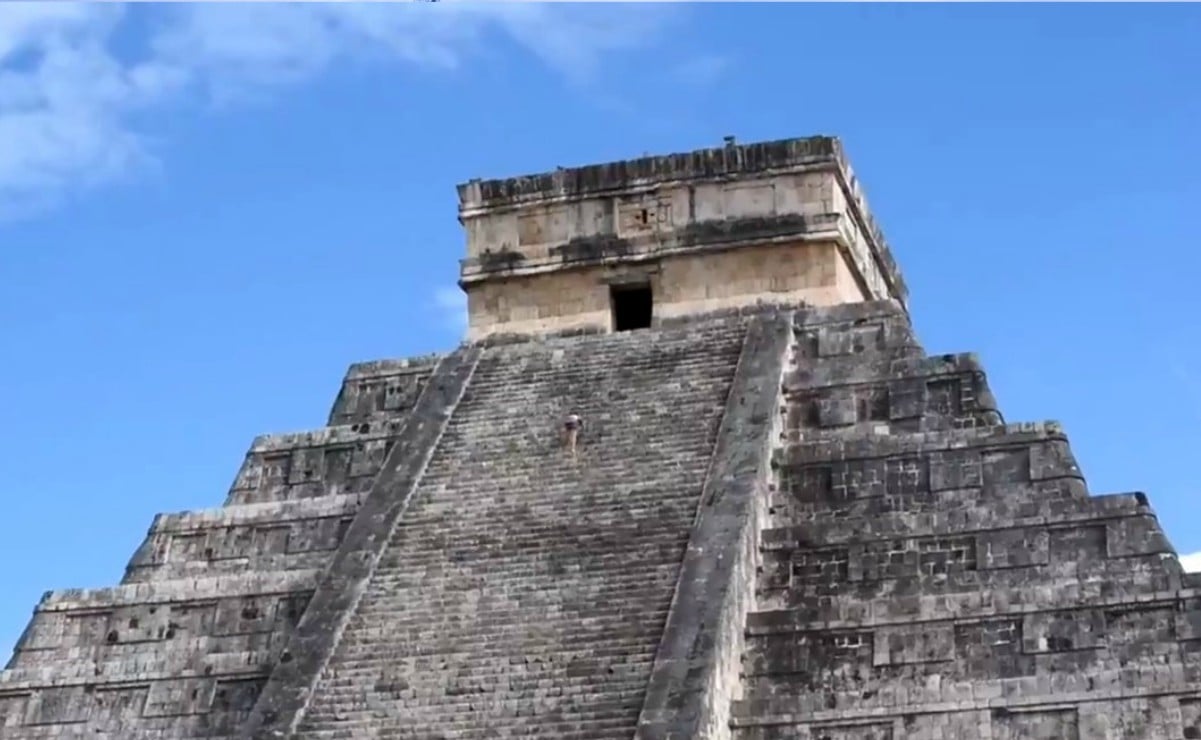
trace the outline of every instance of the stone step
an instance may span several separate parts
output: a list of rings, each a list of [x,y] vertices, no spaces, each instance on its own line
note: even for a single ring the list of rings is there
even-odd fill
[[[582,720],[612,715],[617,707],[625,717],[628,710],[637,708],[644,680],[638,675],[613,675],[570,677],[564,674],[536,682],[514,681],[515,689],[532,694],[529,698],[497,698],[496,694],[489,695],[469,679],[453,680],[437,685],[437,695],[418,694],[406,687],[402,677],[390,676],[381,681],[360,673],[352,683],[331,687],[331,694],[337,701],[328,707],[314,710],[313,718],[347,713],[353,707],[360,709],[385,709],[389,707],[403,711],[415,712],[432,707],[442,710],[444,719],[436,727],[450,729],[459,723],[486,726],[483,722],[470,716],[472,712],[487,707],[501,716],[531,715],[538,709],[554,709],[552,702],[589,701],[589,708],[583,708],[578,717]],[[420,724],[422,719],[413,716],[414,724]]]
[[[670,605],[665,600],[660,608],[648,608],[619,628],[611,627],[603,632],[580,626],[573,631],[566,621],[582,619],[582,607],[573,614],[546,614],[546,625],[532,636],[528,626],[508,624],[498,626],[473,624],[473,620],[439,620],[428,612],[416,614],[409,620],[390,626],[388,636],[371,632],[370,611],[356,617],[351,626],[366,633],[363,637],[345,639],[345,655],[351,668],[360,668],[381,663],[390,663],[407,656],[414,658],[462,652],[462,642],[469,639],[480,644],[472,653],[484,662],[500,655],[510,655],[522,646],[540,650],[543,656],[558,661],[563,651],[572,652],[586,647],[599,656],[619,657],[632,651],[636,654],[653,653],[646,645],[653,644]],[[498,621],[529,619],[536,609],[488,611]],[[627,609],[599,609],[590,619],[616,621],[629,614]],[[442,639],[442,632],[458,629],[462,639],[453,641]],[[389,636],[400,644],[396,647],[379,647],[379,639]],[[550,621],[555,618],[562,620],[558,625]],[[566,638],[571,640],[569,647],[563,644]]]
[[[135,584],[93,589],[69,589],[46,592],[38,606],[39,612],[62,612],[80,610],[96,610],[124,606],[145,606],[157,604],[198,602],[206,599],[293,593],[312,588],[317,573],[313,571],[295,571],[282,573],[251,573],[148,584]]]
[[[870,354],[861,356],[836,356],[813,362],[806,362],[794,356],[784,376],[782,386],[786,400],[795,394],[816,392],[839,388],[853,388],[865,385],[905,385],[922,380],[926,381],[956,379],[984,381],[986,375],[977,353],[968,353],[910,356],[896,358],[883,355]]]
[[[266,502],[247,504],[235,504],[207,509],[161,514],[156,517],[150,532],[183,532],[202,531],[263,524],[278,524],[324,517],[353,514],[361,500],[361,494],[351,495],[336,495],[292,501]]]
[[[33,693],[9,692],[0,694],[0,732],[5,739],[88,737],[149,738],[215,738],[231,736],[256,698],[263,679],[259,676],[231,675],[222,677],[174,677],[162,680],[135,680],[122,683],[108,683],[101,679],[91,683],[45,688]]]
[[[442,356],[437,354],[418,357],[373,361],[353,364],[348,370],[329,416],[330,425],[349,424],[406,413],[411,409]]]
[[[393,594],[411,589],[438,588],[454,593],[477,590],[503,578],[507,587],[505,592],[508,599],[538,595],[548,579],[555,578],[562,584],[564,593],[587,584],[588,588],[611,590],[631,594],[658,587],[664,579],[671,581],[674,569],[661,563],[639,567],[626,561],[603,570],[597,567],[567,569],[560,558],[546,557],[538,563],[519,568],[499,568],[485,560],[448,562],[443,567],[397,572],[380,572],[376,581],[381,592],[362,604],[364,610],[371,610],[377,603],[392,609]],[[658,555],[674,557],[687,542],[679,536],[672,547],[663,546],[640,548],[634,555],[649,558]]]
[[[861,608],[880,609],[882,601],[896,601],[890,613],[902,612],[918,594],[946,601],[953,597],[984,591],[1001,598],[1037,600],[1036,596],[1030,594],[1032,582],[1043,588],[1042,579],[1062,586],[1076,577],[1080,582],[1078,599],[1107,588],[1099,579],[1128,579],[1137,592],[1152,586],[1155,591],[1178,588],[1181,582],[1177,561],[1170,552],[1106,559],[1089,550],[1077,555],[1064,554],[1047,564],[1016,563],[995,568],[972,568],[973,563],[948,565],[943,573],[923,571],[920,575],[875,578],[852,581],[835,575],[828,578],[806,580],[794,575],[791,584],[779,586],[766,580],[756,594],[762,608],[792,608],[814,602],[859,604]],[[823,552],[803,562],[806,573],[812,573],[819,562],[826,567],[824,560],[838,558],[839,554]]]
[[[860,545],[772,552],[769,558],[765,552],[758,590],[762,604],[855,594],[867,600],[886,594],[901,596],[919,592],[958,593],[978,588],[1005,589],[1027,575],[1022,569],[1045,566],[1049,572],[1078,572],[1099,562],[1134,557],[1154,557],[1157,578],[1180,582],[1179,564],[1154,519],[1127,520],[1090,527],[1031,528],[1023,530],[997,530],[989,533],[919,537]],[[1106,535],[1123,550],[1112,556],[1106,549]],[[1120,539],[1136,529],[1130,522],[1138,522],[1137,534],[1129,541]],[[1133,541],[1142,552],[1131,552]],[[1111,567],[1119,569],[1128,564],[1119,563]],[[1116,537],[1111,532],[1124,533]]]
[[[796,311],[794,315],[794,331],[795,337],[794,360],[802,363],[819,362],[837,358],[868,357],[879,355],[895,357],[921,357],[924,353],[915,337],[907,316],[897,304],[874,302]]]
[[[211,720],[200,714],[200,718],[186,717],[171,717],[157,723],[162,727],[141,727],[152,723],[143,721],[138,729],[132,729],[125,718],[114,719],[106,730],[102,722],[94,721],[77,724],[60,724],[18,727],[13,729],[11,734],[5,734],[6,740],[63,740],[67,738],[87,738],[91,740],[196,740],[236,740],[236,728],[240,725],[241,719]]]
[[[846,325],[860,325],[873,321],[897,321],[909,326],[907,310],[895,300],[873,300],[853,303],[847,303],[824,306],[802,306],[790,311],[794,327],[811,329],[823,327],[836,327]]]
[[[778,472],[778,488],[771,494],[769,527],[825,518],[852,518],[895,512],[913,512],[928,508],[932,495],[975,488],[994,490],[1021,484],[1044,485],[1060,479],[1083,479],[1061,428],[1055,423],[998,426],[837,440],[820,440],[783,446],[774,453],[773,464]],[[1076,491],[1082,499],[1087,493],[1082,484]]]
[[[608,471],[593,464],[595,456],[590,450],[580,449],[579,463],[591,466],[586,476],[570,470],[563,471],[565,478],[538,489],[539,493],[526,499],[515,499],[507,490],[517,485],[537,486],[545,478],[519,475],[497,477],[462,500],[476,506],[486,506],[497,512],[528,520],[529,530],[520,530],[510,539],[488,526],[487,517],[481,514],[466,515],[451,523],[457,505],[463,511],[462,502],[429,501],[418,524],[403,523],[401,528],[427,540],[444,536],[453,531],[480,537],[487,541],[522,541],[555,531],[561,536],[574,536],[596,531],[595,520],[603,514],[618,517],[616,532],[655,530],[659,528],[658,518],[675,515],[681,509],[694,509],[687,504],[691,501],[686,492],[673,491],[666,493],[654,488],[662,479],[647,481],[634,490],[625,485],[613,492],[594,496],[579,492],[579,486],[601,486],[613,480]],[[564,514],[570,505],[591,506],[594,511],[574,516]],[[681,459],[689,469],[705,462],[702,456]],[[572,464],[553,460],[552,464],[566,468]]]
[[[341,408],[342,401],[335,402],[334,421],[330,426],[301,432],[261,435],[253,441],[227,497],[227,504],[255,504],[343,494],[357,494],[366,491],[395,441],[403,433],[409,412],[434,369],[433,365],[421,369],[420,380],[407,379],[417,384],[400,394],[396,387],[386,384],[381,393],[390,397],[392,390],[405,397],[403,402],[380,401],[382,407],[369,413]],[[360,380],[346,380],[356,389]],[[352,401],[356,409],[363,399]],[[346,391],[345,384],[342,392],[354,394],[359,391]]]
[[[237,729],[244,720],[244,713],[240,716],[221,716],[216,712],[198,715],[177,715],[160,718],[146,718],[138,717],[136,727],[128,717],[114,710],[108,714],[112,719],[95,719],[88,722],[15,726],[6,732],[4,740],[78,740],[83,738],[105,740],[207,740],[236,740]],[[96,717],[104,717],[108,708],[102,707],[95,711]]]
[[[966,354],[931,357],[830,359],[813,363],[800,361],[786,376],[784,384],[785,422],[785,441],[795,443],[826,435],[889,434],[999,425],[1002,419],[977,358]]]
[[[121,581],[122,584],[152,583],[197,578],[209,578],[233,575],[250,571],[264,571],[321,570],[329,565],[334,548],[324,548],[296,553],[268,554],[258,553],[244,557],[220,557],[210,561],[196,560],[168,563],[156,566],[135,568],[128,571]]]
[[[277,573],[252,573],[218,577],[128,585],[111,588],[46,593],[17,646],[11,664],[17,667],[37,662],[40,655],[53,655],[55,651],[89,647],[98,651],[125,649],[120,646],[136,642],[148,651],[152,642],[168,646],[173,640],[200,637],[229,637],[278,631],[297,621],[316,582],[317,571],[288,571]]]
[[[1157,554],[1169,559],[1177,579],[1181,570],[1171,545],[1148,506],[1117,515],[1111,507],[1093,506],[1090,499],[1067,499],[1064,507],[1053,500],[1044,509],[1059,516],[1041,516],[1037,506],[1026,510],[1030,518],[1007,517],[982,507],[976,516],[948,516],[936,513],[883,522],[884,532],[835,526],[824,531],[818,522],[804,527],[777,528],[762,532],[760,591],[785,588],[799,595],[892,591],[904,594],[914,587],[951,588],[954,583],[970,589],[975,578],[987,585],[1008,577],[994,572],[999,569],[1050,564],[1061,566],[1076,562]],[[935,582],[940,578],[948,579],[950,585]],[[1138,496],[1127,499],[1137,504]]]
[[[1181,681],[1165,666],[1141,665],[1090,674],[1063,672],[1035,678],[1023,677],[1006,678],[984,683],[977,681],[933,681],[907,687],[903,690],[859,691],[827,691],[796,695],[749,696],[733,703],[734,725],[738,727],[832,723],[861,723],[866,720],[883,721],[898,715],[915,716],[989,710],[1003,703],[1009,713],[1036,711],[1042,707],[1059,711],[1076,709],[1087,712],[1090,704],[1104,704],[1156,697],[1167,692],[1201,693],[1201,680]],[[1038,737],[1018,733],[1009,737]],[[1066,737],[1058,734],[1043,737]]]
[[[865,543],[902,537],[988,532],[1049,525],[1116,521],[1131,517],[1155,517],[1144,493],[1128,493],[1083,497],[1077,487],[1084,485],[1077,479],[1059,479],[1036,485],[1020,483],[989,488],[958,489],[931,495],[923,508],[910,511],[881,511],[854,517],[831,517],[815,511],[812,518],[795,524],[786,525],[778,521],[760,533],[761,550],[771,551],[854,543]]]
[[[1177,615],[1177,601],[1115,605],[1100,609],[1073,609],[1017,615],[1004,615],[983,620],[952,620],[870,629],[769,634],[750,637],[740,663],[747,695],[795,694],[835,691],[868,691],[880,684],[919,686],[931,682],[973,682],[982,687],[1005,679],[1041,677],[1064,673],[1091,676],[1133,665],[1175,664],[1178,672],[1185,670],[1181,651],[1164,651],[1164,644],[1177,641],[1179,627],[1186,626]]]
[[[320,737],[406,730],[421,738],[435,732],[461,737],[491,737],[507,713],[530,713],[529,737],[613,737],[613,727],[632,735],[690,531],[745,329],[743,320],[695,331],[684,328],[493,346],[483,354],[401,522],[393,533],[303,716],[301,737]],[[577,460],[562,450],[558,425],[569,410],[584,417]],[[403,697],[395,724],[365,700],[388,698],[377,686],[390,686]],[[604,729],[584,730],[589,722],[601,722]]]
[[[254,504],[362,493],[368,489],[392,446],[403,432],[405,416],[401,414],[384,420],[366,421],[297,433],[265,435],[255,439],[238,472],[227,496],[226,505]]]
[[[402,673],[394,667],[393,673],[381,683],[377,671],[370,669],[340,672],[328,685],[329,692],[344,698],[379,692],[395,700],[411,703],[434,702],[447,706],[471,701],[475,695],[548,688],[564,693],[598,692],[612,686],[633,687],[643,680],[653,656],[630,656],[629,660],[618,662],[582,661],[577,665],[547,666],[538,671],[515,671],[511,665],[491,666],[479,671],[475,665],[437,666],[443,670],[456,672],[452,677],[436,680],[428,672],[433,666],[413,666],[410,672]],[[519,705],[519,700],[509,700],[508,705]]]
[[[1171,555],[1146,555],[1092,562],[1088,561],[1049,564],[978,572],[975,579],[929,578],[924,582],[903,584],[906,588],[893,590],[870,587],[895,584],[858,584],[841,594],[830,594],[817,599],[798,594],[796,589],[761,593],[757,610],[747,615],[747,629],[772,628],[812,629],[813,624],[830,629],[869,625],[941,620],[951,616],[958,618],[981,617],[1007,612],[1058,610],[1071,603],[1081,608],[1097,605],[1124,603],[1134,593],[1139,600],[1191,599],[1199,592],[1182,588],[1180,573],[1164,563],[1176,561]]]
[[[148,660],[141,664],[136,661],[114,662],[81,661],[72,665],[59,664],[37,665],[0,671],[0,692],[7,693],[27,692],[39,688],[105,686],[116,687],[165,681],[191,679],[239,680],[263,675],[266,671],[261,663],[262,654],[257,652],[230,653],[196,654],[191,661],[178,660],[179,655],[171,656],[172,660]]]
[[[633,737],[637,723],[637,702],[609,702],[610,706],[600,711],[578,711],[565,718],[558,701],[548,701],[545,707],[525,706],[520,709],[497,707],[481,702],[464,704],[459,715],[451,715],[436,722],[416,721],[410,718],[415,712],[413,707],[393,708],[378,700],[355,707],[348,707],[345,712],[323,712],[313,726],[305,729],[305,739],[379,737],[400,740],[426,740],[437,737],[476,738],[494,738],[500,726],[512,737],[537,737],[542,735],[569,740],[609,740]],[[591,696],[583,695],[578,700],[591,706],[596,704]],[[489,719],[481,721],[470,718],[484,713]]]
[[[776,465],[781,468],[792,467],[820,462],[839,462],[851,460],[870,460],[900,456],[925,456],[936,452],[1005,449],[1024,446],[1058,444],[1063,455],[1063,462],[1075,464],[1066,447],[1067,437],[1060,425],[1053,421],[1005,424],[974,429],[938,430],[918,433],[882,434],[865,438],[802,441],[783,445],[775,452],[774,459]],[[1040,471],[1049,463],[1055,464],[1059,460],[1040,460]]]
[[[157,517],[146,539],[128,565],[123,583],[133,583],[213,576],[224,573],[323,568],[344,534],[345,528],[361,501],[361,494],[322,497],[295,501],[237,505],[198,512],[164,515]]]
[[[1096,593],[1080,601],[1062,602],[1046,599],[1038,603],[1028,603],[983,599],[970,603],[962,603],[960,609],[938,613],[929,610],[913,615],[884,615],[880,618],[815,620],[813,610],[801,609],[792,611],[752,612],[748,617],[746,635],[749,641],[787,637],[798,642],[814,636],[848,634],[900,635],[910,642],[954,625],[980,624],[1013,619],[1024,620],[1043,629],[1049,624],[1062,621],[1074,630],[1092,634],[1091,639],[1103,641],[1111,638],[1118,643],[1139,639],[1140,635],[1123,633],[1113,635],[1094,628],[1097,619],[1121,620],[1124,615],[1148,612],[1172,612],[1154,621],[1159,628],[1171,628],[1180,640],[1192,641],[1201,634],[1201,593],[1190,589],[1172,591],[1146,592],[1133,602],[1126,594]],[[888,639],[880,638],[880,646],[891,644]],[[1082,638],[1074,641],[1078,645],[1086,644]]]
[[[34,669],[47,673],[53,671],[68,675],[96,676],[153,673],[168,674],[205,661],[231,655],[235,665],[267,666],[280,651],[285,630],[253,632],[235,635],[211,636],[195,636],[181,630],[168,639],[119,643],[111,645],[58,647],[24,651],[8,669],[15,671]]]

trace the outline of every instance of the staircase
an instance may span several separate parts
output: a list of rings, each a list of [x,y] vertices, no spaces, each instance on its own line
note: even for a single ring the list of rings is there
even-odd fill
[[[299,737],[480,738],[632,738],[686,545],[745,333],[744,320],[726,319],[673,328],[492,347],[484,352],[407,509],[392,534],[303,716]],[[560,445],[559,423],[572,410],[584,418],[578,457],[574,459]]]

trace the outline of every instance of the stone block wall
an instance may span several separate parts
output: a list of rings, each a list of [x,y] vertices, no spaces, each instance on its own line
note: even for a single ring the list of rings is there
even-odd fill
[[[646,269],[662,275],[656,295],[656,309],[673,316],[755,304],[761,296],[822,306],[871,299],[907,299],[904,284],[836,140],[816,137],[721,148],[568,170],[500,181],[476,181],[460,186],[460,219],[467,233],[467,257],[462,261],[461,283],[468,294],[470,337],[479,339],[492,333],[546,332],[589,326],[608,327],[608,296],[605,284],[615,265],[622,270]]]
[[[283,648],[305,612],[321,572],[329,562],[390,447],[403,432],[405,419],[434,371],[438,358],[417,358],[410,361],[371,363],[351,367],[332,411],[329,427],[309,433],[265,436],[255,440],[222,508],[158,516],[129,564],[121,587],[53,592],[43,598],[5,671],[0,672],[0,738],[16,740],[80,737],[117,740],[233,737],[246,720]]]
[[[479,283],[468,288],[468,309],[472,318],[468,338],[481,340],[495,333],[539,334],[588,329],[608,331],[613,328],[611,285],[634,282],[648,285],[654,298],[654,322],[753,306],[759,303],[833,305],[863,300],[865,293],[837,243],[816,241],[807,243],[789,242],[728,251],[663,257],[649,264],[579,267],[558,272]]]
[[[1143,494],[1090,496],[1063,431],[1054,423],[1004,425],[977,361],[971,356],[924,357],[899,309],[882,303],[797,313],[797,353],[783,390],[784,432],[774,456],[776,475],[765,526],[760,534],[756,608],[747,615],[741,696],[733,704],[733,737],[749,740],[945,739],[1165,740],[1201,736],[1196,710],[1201,694],[1196,581],[1184,575]]]

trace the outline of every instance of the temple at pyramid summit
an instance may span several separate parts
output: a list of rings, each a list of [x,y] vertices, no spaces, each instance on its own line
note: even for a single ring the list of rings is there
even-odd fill
[[[118,586],[46,593],[0,679],[0,736],[3,740],[368,739],[690,740],[1172,740],[1201,737],[1201,576],[1186,574],[1143,493],[1091,493],[1057,423],[1004,420],[974,354],[925,354],[909,321],[906,286],[837,139],[815,137],[708,149],[459,185],[459,216],[467,237],[459,282],[468,300],[469,330],[464,343],[439,355],[351,364],[323,429],[255,438],[221,507],[157,515]]]

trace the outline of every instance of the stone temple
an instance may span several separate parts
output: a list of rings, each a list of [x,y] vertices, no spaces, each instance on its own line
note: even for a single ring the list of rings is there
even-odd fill
[[[1185,574],[1143,493],[1091,495],[1059,425],[1004,421],[973,354],[926,355],[909,324],[904,283],[837,140],[817,137],[695,151],[459,186],[460,219],[468,235],[460,282],[469,299],[469,337],[447,354],[351,365],[324,429],[256,438],[219,509],[158,515],[117,587],[46,593],[0,680],[0,735],[4,740],[221,738],[889,740],[1089,740],[1201,738],[1201,576]],[[562,420],[572,412],[584,419],[575,457],[562,442]]]

